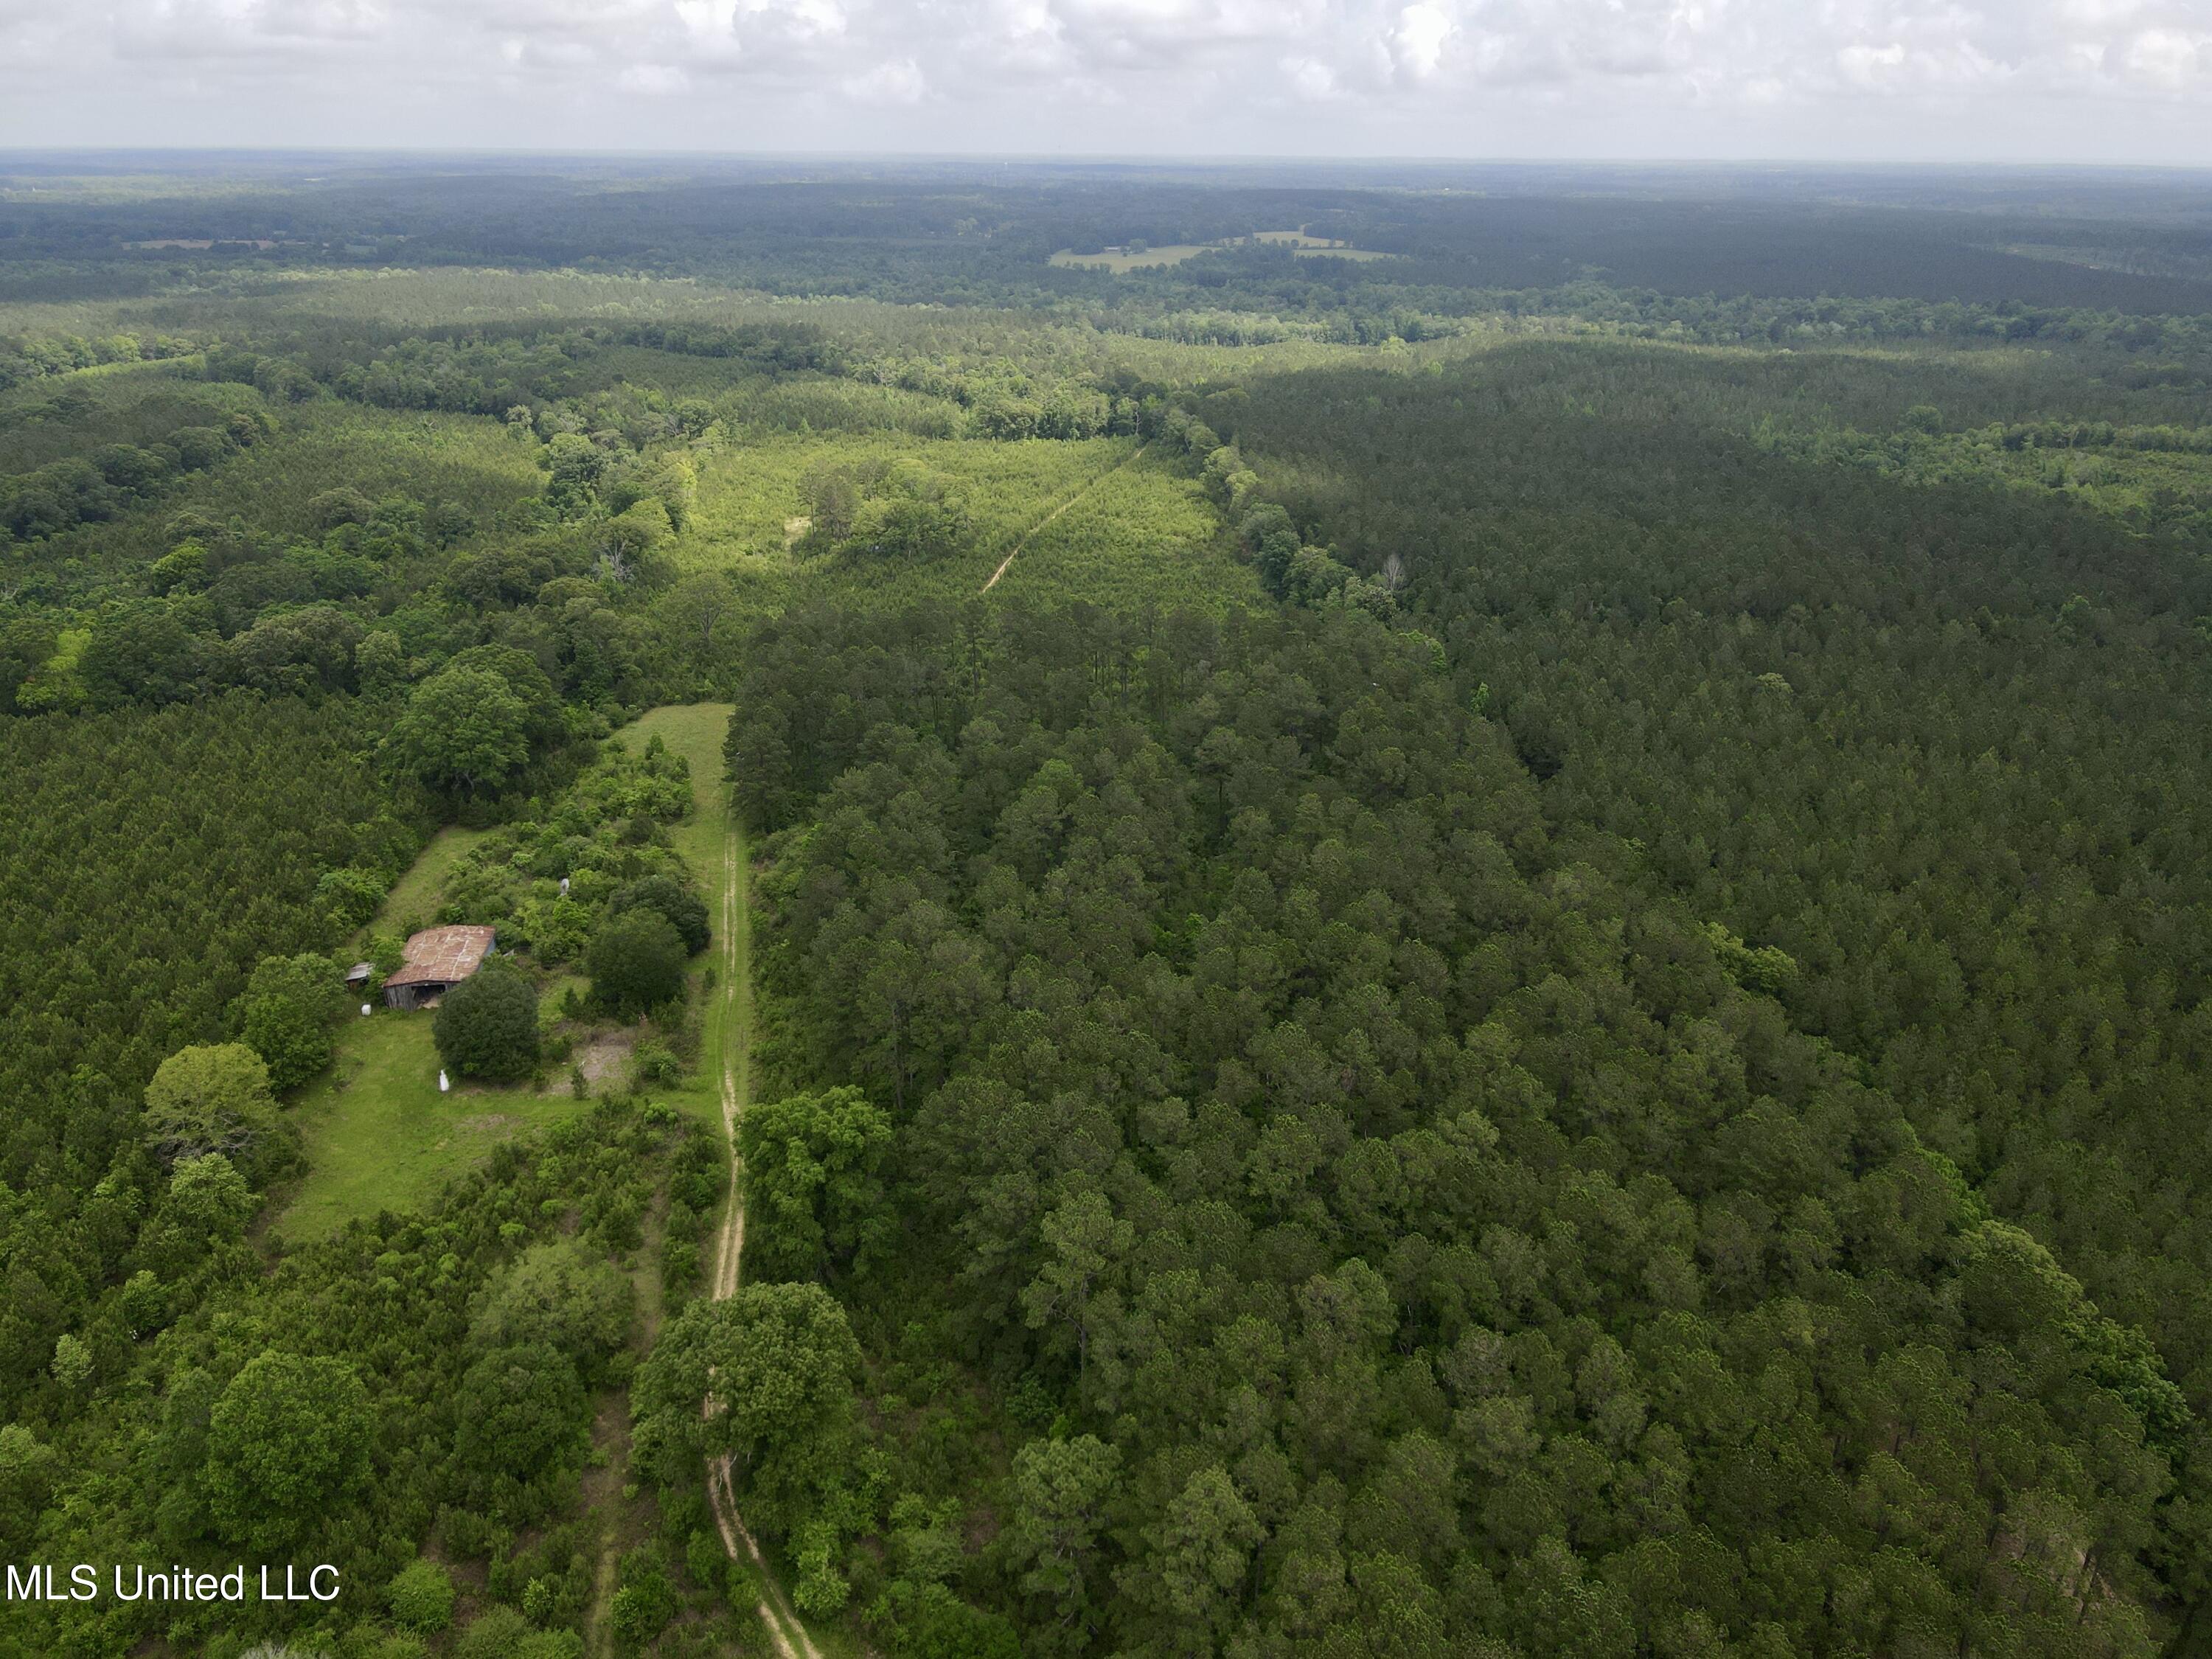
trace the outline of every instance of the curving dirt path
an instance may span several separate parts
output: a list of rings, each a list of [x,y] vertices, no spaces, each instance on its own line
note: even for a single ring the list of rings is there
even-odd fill
[[[1127,458],[1086,483],[1024,532],[979,591],[979,595],[988,592],[1005,574],[1020,552],[1039,534],[1087,495],[1106,478],[1131,465],[1142,455],[1147,445],[1142,442]]]
[[[741,836],[732,811],[722,851],[719,1018],[721,1061],[720,1088],[722,1119],[730,1164],[730,1179],[722,1222],[718,1231],[710,1294],[717,1301],[732,1296],[739,1285],[745,1220],[741,1170],[736,1146],[736,1127],[751,1098],[749,1060],[750,1042],[750,910],[745,894],[747,867]],[[737,1510],[728,1458],[708,1466],[708,1496],[718,1530],[732,1560],[750,1560],[763,1589],[757,1611],[782,1659],[823,1659]]]

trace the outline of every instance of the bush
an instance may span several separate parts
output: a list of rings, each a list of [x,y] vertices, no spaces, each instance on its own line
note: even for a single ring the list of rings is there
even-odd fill
[[[523,1254],[491,1284],[471,1323],[469,1340],[483,1351],[541,1343],[550,1346],[571,1361],[588,1382],[602,1377],[606,1363],[628,1342],[635,1317],[635,1290],[629,1277],[605,1258],[593,1255],[575,1241],[564,1239],[538,1244]]]
[[[673,876],[660,873],[631,882],[617,890],[609,900],[609,915],[618,915],[641,908],[658,912],[677,929],[690,955],[706,948],[710,938],[708,907],[703,900]]]
[[[452,1650],[455,1659],[509,1659],[531,1633],[527,1620],[512,1607],[496,1605],[490,1607],[465,1629]]]
[[[388,883],[377,872],[350,866],[328,871],[318,880],[314,896],[328,914],[343,927],[358,927],[373,919],[388,889]]]
[[[599,932],[586,956],[595,999],[620,1018],[630,1018],[677,998],[682,991],[687,952],[676,927],[656,910],[639,908],[612,917]]]
[[[483,1506],[495,1520],[530,1521],[543,1509],[550,1486],[580,1455],[589,1417],[589,1406],[574,1368],[561,1352],[542,1342],[498,1348],[478,1359],[464,1379],[462,1396],[470,1403],[455,1434],[455,1464],[483,1497]]]
[[[633,1057],[632,1070],[635,1084],[641,1087],[657,1086],[670,1087],[681,1082],[684,1069],[682,1060],[667,1043],[657,1041],[647,1041],[639,1044]]]
[[[633,1647],[641,1646],[657,1637],[674,1616],[677,1606],[673,1586],[650,1551],[638,1549],[625,1558],[621,1572],[622,1585],[611,1601],[611,1622],[617,1636]]]
[[[417,1559],[393,1577],[387,1589],[387,1599],[395,1620],[412,1628],[427,1631],[442,1630],[450,1623],[455,1595],[453,1582],[445,1570],[434,1562]]]
[[[368,1394],[352,1366],[333,1358],[302,1356],[270,1348],[248,1362],[224,1388],[209,1413],[204,1476],[210,1512],[224,1540],[265,1551],[281,1551],[303,1543],[324,1519],[344,1506],[368,1478],[373,1423]]]
[[[457,1075],[505,1081],[529,1075],[538,1056],[539,1037],[537,990],[518,969],[495,961],[444,994],[435,1020],[433,1036],[442,1060]]]

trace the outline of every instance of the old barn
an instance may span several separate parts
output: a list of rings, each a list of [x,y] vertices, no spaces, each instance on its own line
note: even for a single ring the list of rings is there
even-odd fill
[[[386,979],[383,992],[387,1006],[397,1009],[414,1009],[430,1006],[449,988],[473,975],[496,943],[495,928],[480,926],[448,926],[423,930],[410,936],[404,944],[403,966]]]

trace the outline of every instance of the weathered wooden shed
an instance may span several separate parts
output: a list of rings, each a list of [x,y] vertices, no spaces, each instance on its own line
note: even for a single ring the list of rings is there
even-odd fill
[[[426,929],[410,936],[404,945],[403,966],[385,981],[384,996],[388,1007],[413,1010],[431,1005],[450,988],[473,975],[496,943],[496,930],[490,927],[451,926]]]

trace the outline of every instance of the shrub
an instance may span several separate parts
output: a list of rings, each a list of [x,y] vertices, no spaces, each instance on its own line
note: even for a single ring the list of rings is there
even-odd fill
[[[657,1559],[647,1550],[637,1550],[626,1556],[621,1571],[622,1585],[611,1601],[611,1621],[617,1635],[633,1646],[641,1646],[656,1638],[673,1617],[677,1607],[673,1588]]]
[[[456,1593],[449,1575],[437,1563],[418,1559],[395,1576],[387,1589],[387,1600],[395,1620],[416,1630],[440,1631],[450,1623]]]
[[[528,1076],[538,1059],[539,1035],[537,990],[519,969],[502,963],[490,963],[445,994],[433,1029],[435,1044],[445,1065],[457,1075],[503,1080]]]
[[[633,1073],[635,1083],[641,1086],[672,1087],[680,1082],[684,1069],[681,1060],[667,1043],[657,1041],[647,1041],[639,1044],[633,1057]]]
[[[531,1632],[527,1620],[513,1607],[495,1605],[488,1608],[465,1629],[452,1649],[455,1659],[510,1659]]]
[[[687,952],[676,927],[657,911],[641,908],[611,918],[595,937],[586,958],[596,1000],[620,1018],[631,1018],[678,997],[682,991]]]
[[[484,1351],[544,1343],[568,1358],[588,1381],[602,1376],[605,1363],[628,1342],[635,1316],[635,1291],[628,1276],[602,1257],[596,1256],[572,1239],[534,1245],[495,1280],[474,1315],[470,1329],[471,1344]]]
[[[458,1428],[454,1446],[455,1463],[486,1497],[484,1507],[495,1519],[529,1521],[542,1509],[549,1486],[580,1452],[590,1408],[574,1368],[562,1353],[542,1342],[498,1348],[478,1359],[464,1378],[463,1396],[470,1404]]]
[[[331,915],[343,926],[357,927],[373,918],[388,890],[388,883],[377,872],[349,866],[328,871],[318,881],[315,891],[317,900]]]
[[[658,874],[631,882],[617,890],[609,901],[609,915],[618,915],[641,908],[658,912],[673,926],[682,938],[688,953],[694,954],[705,948],[710,938],[708,907],[703,900],[672,875]]]

